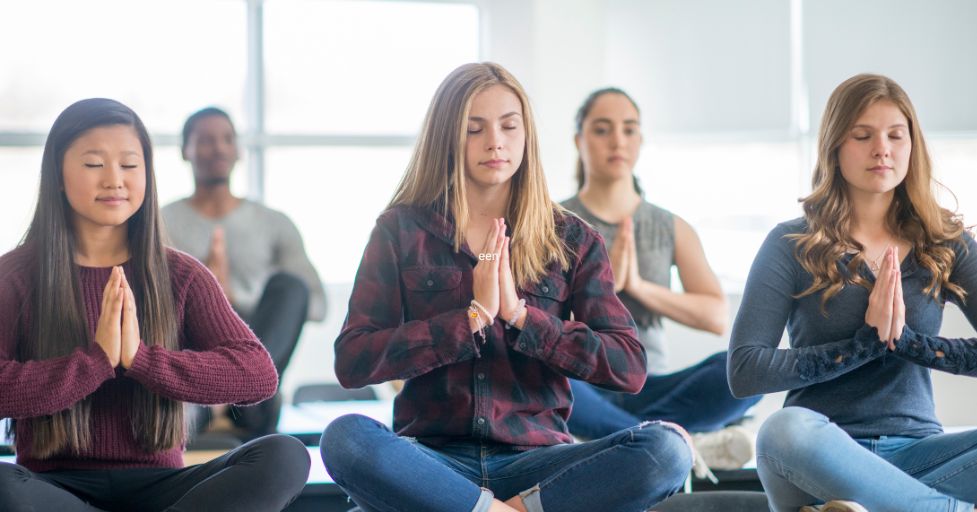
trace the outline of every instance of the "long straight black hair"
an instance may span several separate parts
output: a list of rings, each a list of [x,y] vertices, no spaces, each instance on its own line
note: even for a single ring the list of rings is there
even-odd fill
[[[162,236],[151,144],[147,131],[139,117],[128,107],[114,100],[95,98],[76,102],[64,110],[55,121],[47,138],[42,158],[39,194],[32,222],[21,243],[32,255],[32,312],[27,339],[17,348],[20,361],[49,359],[69,355],[76,347],[85,347],[90,343],[77,266],[74,261],[77,240],[73,228],[73,213],[64,191],[63,164],[66,151],[78,138],[93,128],[120,125],[132,127],[141,144],[145,161],[146,187],[143,204],[126,222],[131,275],[127,276],[136,299],[142,343],[178,349],[177,329],[172,290]],[[182,403],[156,394],[139,385],[132,398],[131,430],[140,446],[151,453],[181,444],[184,438],[184,417]],[[91,398],[86,398],[53,415],[27,420],[33,434],[32,451],[37,458],[46,458],[65,450],[77,454],[90,446],[92,421]]]

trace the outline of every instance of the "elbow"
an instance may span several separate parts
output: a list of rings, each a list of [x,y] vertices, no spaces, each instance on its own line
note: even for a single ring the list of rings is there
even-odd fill
[[[739,399],[746,398],[760,394],[756,388],[752,379],[747,378],[743,371],[739,370],[742,360],[738,355],[738,351],[733,350],[728,353],[727,366],[727,380],[729,389],[733,397]]]

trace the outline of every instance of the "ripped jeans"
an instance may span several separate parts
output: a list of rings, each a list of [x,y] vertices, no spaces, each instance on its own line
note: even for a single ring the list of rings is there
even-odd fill
[[[487,511],[494,496],[503,501],[521,494],[528,512],[556,511],[563,512],[603,510],[630,512],[644,511],[677,491],[686,479],[692,464],[690,449],[678,432],[660,423],[644,423],[591,442],[543,447],[518,451],[508,446],[470,440],[454,442],[444,446],[430,447],[409,438],[399,437],[381,424],[365,416],[347,415],[332,422],[322,436],[321,450],[324,463],[331,476],[361,509],[368,512],[418,511],[449,512]]]

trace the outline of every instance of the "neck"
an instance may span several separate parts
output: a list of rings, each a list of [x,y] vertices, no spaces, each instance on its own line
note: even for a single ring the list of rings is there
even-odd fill
[[[505,217],[511,190],[511,180],[503,184],[486,187],[481,187],[469,181],[466,188],[466,195],[469,211],[469,224],[481,225],[496,218]]]
[[[202,215],[212,218],[219,218],[224,216],[237,207],[241,200],[232,194],[228,182],[216,184],[205,184],[197,183],[193,194],[190,198],[190,205]]]
[[[895,234],[890,232],[886,219],[889,213],[889,208],[892,204],[893,192],[882,194],[865,194],[850,190],[852,203],[852,236],[863,244],[867,241],[886,241],[896,236]]]
[[[585,207],[597,216],[614,223],[620,222],[624,217],[632,215],[642,199],[635,189],[633,183],[633,179],[630,175],[625,178],[610,180],[587,179],[584,185],[579,191],[578,196]]]
[[[92,226],[76,222],[75,227],[76,242],[75,253],[75,262],[81,266],[94,267],[108,267],[122,264],[129,259],[129,255],[127,231],[127,223],[119,226]]]

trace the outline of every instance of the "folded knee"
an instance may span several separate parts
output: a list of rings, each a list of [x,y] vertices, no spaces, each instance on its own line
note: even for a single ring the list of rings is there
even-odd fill
[[[373,419],[362,415],[350,414],[338,418],[329,424],[322,435],[320,443],[320,451],[324,463],[331,475],[335,471],[340,471],[366,459],[364,452],[371,448],[371,442],[368,436],[372,430],[385,428]]]
[[[692,456],[692,449],[683,430],[676,425],[663,422],[647,422],[632,430],[634,441],[642,447],[647,455],[647,474],[654,475],[655,484],[659,485],[664,484],[671,488],[676,488],[684,482],[690,471],[693,463]]]
[[[760,428],[757,440],[757,453],[781,457],[786,454],[797,452],[803,453],[810,449],[816,449],[821,442],[818,438],[819,428],[829,424],[828,418],[821,414],[806,408],[798,407],[787,407],[778,411],[769,417]]]

